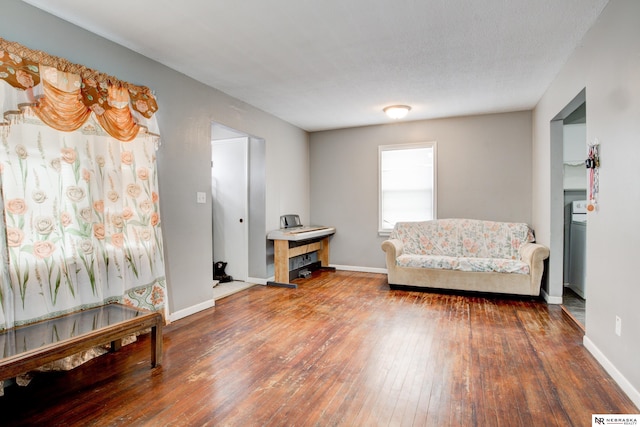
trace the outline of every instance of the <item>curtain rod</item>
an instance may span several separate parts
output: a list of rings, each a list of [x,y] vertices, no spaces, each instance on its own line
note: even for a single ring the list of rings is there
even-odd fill
[[[115,77],[79,64],[73,63],[63,58],[48,54],[42,51],[31,49],[19,43],[6,40],[0,37],[0,49],[19,56],[24,59],[55,68],[64,72],[69,72],[80,75],[82,79],[92,79],[98,82],[124,88],[130,91],[140,92],[152,95],[152,91],[148,87],[132,84],[121,80]]]

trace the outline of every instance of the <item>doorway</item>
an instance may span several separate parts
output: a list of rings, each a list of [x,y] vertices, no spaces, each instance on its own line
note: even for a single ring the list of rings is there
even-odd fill
[[[587,196],[587,177],[584,161],[587,152],[586,123],[586,94],[584,89],[551,121],[551,214],[552,236],[551,245],[554,249],[550,258],[549,295],[560,297],[563,310],[584,329],[586,324],[585,310],[586,304],[586,213],[583,209]]]
[[[225,273],[238,281],[250,282],[256,284],[266,284],[267,258],[265,211],[266,153],[265,140],[228,127],[218,123],[212,123],[211,162],[212,167],[211,182],[212,206],[212,234],[213,262],[222,261],[227,263]]]
[[[248,273],[248,167],[248,137],[243,137],[212,140],[212,199],[213,221],[213,248],[214,262],[222,261],[228,263],[224,272],[239,281],[247,281]]]

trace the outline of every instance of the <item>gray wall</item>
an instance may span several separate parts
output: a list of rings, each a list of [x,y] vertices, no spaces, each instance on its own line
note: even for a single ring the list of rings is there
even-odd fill
[[[334,226],[338,229],[331,242],[330,264],[384,269],[384,257],[380,245],[385,238],[378,235],[378,146],[383,145],[433,141],[437,141],[437,214],[439,218],[454,217],[506,221],[531,222],[531,112],[507,113],[422,121],[406,122],[312,133],[310,137],[311,205],[311,223]]]
[[[265,140],[266,161],[265,230],[279,228],[279,216],[284,213],[297,212],[307,221],[309,217],[308,137],[306,132],[147,58],[32,7],[18,0],[3,0],[0,16],[0,37],[70,60],[118,77],[129,82],[146,85],[155,91],[159,105],[158,118],[162,141],[158,156],[161,219],[164,237],[170,312],[187,311],[212,302],[212,271],[211,202],[196,205],[196,191],[210,192],[211,125],[214,121]],[[272,266],[266,266],[262,271],[273,271]]]
[[[554,242],[561,238],[554,230],[552,215],[563,215],[551,210],[555,200],[551,183],[554,172],[550,167],[550,159],[556,148],[552,144],[550,121],[581,91],[586,87],[587,140],[591,142],[598,138],[602,144],[601,155],[599,211],[589,215],[587,228],[586,329],[585,344],[635,402],[640,407],[640,312],[638,305],[640,290],[637,267],[640,256],[640,231],[636,223],[640,206],[640,169],[637,164],[640,154],[640,40],[640,3],[636,0],[612,0],[555,79],[534,110],[534,138],[533,215],[539,238],[545,245],[558,247]],[[549,273],[552,286],[561,286],[561,265]],[[618,337],[615,332],[615,316],[622,318],[622,334]]]

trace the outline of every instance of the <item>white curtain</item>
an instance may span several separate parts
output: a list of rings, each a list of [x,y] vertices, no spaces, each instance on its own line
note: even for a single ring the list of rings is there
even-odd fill
[[[0,256],[0,331],[80,309],[115,301],[156,311],[165,308],[166,290],[157,182],[156,151],[159,136],[155,133],[157,103],[148,88],[135,86],[10,42],[0,39],[0,191]]]
[[[0,326],[7,328],[87,307],[115,301],[155,310],[163,308],[165,300],[164,266],[159,214],[155,149],[157,138],[143,134],[130,142],[121,142],[106,134],[95,121],[89,120],[79,131],[61,132],[47,126],[34,116],[26,115],[3,134],[0,158],[2,198],[4,216],[3,253],[6,257],[0,277]]]

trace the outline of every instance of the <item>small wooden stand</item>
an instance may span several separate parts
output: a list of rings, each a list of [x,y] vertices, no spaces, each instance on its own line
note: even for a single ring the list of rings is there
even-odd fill
[[[294,257],[308,253],[317,252],[321,269],[336,270],[333,268],[329,267],[329,236],[325,236],[298,242],[287,240],[274,239],[274,265],[275,281],[269,281],[266,285],[294,288],[298,285],[290,283],[290,279],[289,260]]]

